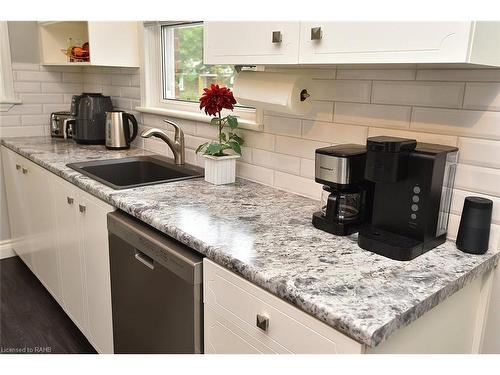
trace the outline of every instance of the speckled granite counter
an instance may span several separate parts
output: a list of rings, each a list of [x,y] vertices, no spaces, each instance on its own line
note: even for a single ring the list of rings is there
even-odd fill
[[[78,146],[74,143],[44,137],[3,139],[2,144],[103,200],[182,242],[216,262],[296,306],[356,340],[369,346],[376,346],[399,328],[413,321],[478,276],[492,269],[498,260],[498,254],[470,255],[458,251],[453,243],[448,242],[410,262],[397,262],[358,248],[355,237],[344,238],[334,236],[315,229],[311,224],[311,215],[317,208],[319,202],[241,179],[232,185],[215,186],[198,179],[123,190],[114,190],[67,167],[66,163],[98,159],[105,159],[152,153],[136,149],[125,151],[108,151],[102,146]]]

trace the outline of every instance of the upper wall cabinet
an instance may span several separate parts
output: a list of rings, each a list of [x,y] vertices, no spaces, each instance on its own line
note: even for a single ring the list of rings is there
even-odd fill
[[[62,22],[39,22],[41,58],[43,65],[81,65],[127,67],[139,67],[138,22],[100,22],[64,21]],[[70,62],[65,52],[72,43],[79,45],[89,42],[90,57],[89,62]]]
[[[205,64],[336,64],[447,63],[473,64],[500,66],[500,22],[304,22],[264,22],[247,22],[241,23],[207,22],[205,26]],[[281,31],[282,43],[272,43],[276,31]],[[300,32],[294,32],[298,24]],[[298,57],[294,52],[298,47]]]
[[[204,64],[248,64],[252,65],[257,64],[261,65],[270,64],[298,64],[300,22],[276,22],[204,22]]]

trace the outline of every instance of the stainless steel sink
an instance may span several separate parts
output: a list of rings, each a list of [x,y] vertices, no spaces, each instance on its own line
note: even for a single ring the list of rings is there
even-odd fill
[[[197,178],[205,176],[202,168],[185,164],[183,165],[175,165],[169,159],[159,156],[137,156],[118,159],[89,161],[85,162],[67,164],[67,166],[114,189],[123,189],[156,184]]]

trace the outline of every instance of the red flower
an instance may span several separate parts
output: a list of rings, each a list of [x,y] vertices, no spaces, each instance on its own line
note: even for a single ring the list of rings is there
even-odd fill
[[[228,109],[233,110],[236,101],[231,90],[226,87],[212,84],[210,88],[203,88],[204,92],[200,98],[200,109],[205,108],[205,113],[210,116],[215,115],[220,112],[224,109]]]

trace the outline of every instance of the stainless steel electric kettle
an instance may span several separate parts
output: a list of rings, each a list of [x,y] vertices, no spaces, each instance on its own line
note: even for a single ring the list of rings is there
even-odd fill
[[[106,121],[105,125],[106,129],[106,147],[109,149],[127,149],[130,147],[130,143],[136,138],[138,131],[138,125],[136,119],[132,114],[121,111],[106,111]],[[132,135],[130,131],[130,123],[133,126]]]

